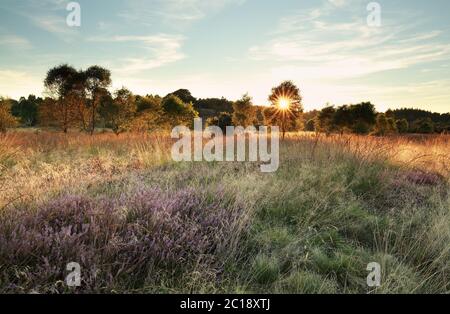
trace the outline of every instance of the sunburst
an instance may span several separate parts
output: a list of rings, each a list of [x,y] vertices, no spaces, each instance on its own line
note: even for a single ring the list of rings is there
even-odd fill
[[[291,104],[291,100],[288,98],[284,97],[280,97],[277,101],[277,106],[279,110],[286,111],[290,109]]]

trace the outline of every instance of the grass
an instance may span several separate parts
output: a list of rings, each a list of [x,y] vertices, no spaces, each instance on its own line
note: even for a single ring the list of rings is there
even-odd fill
[[[177,293],[181,292],[224,293],[450,293],[450,155],[450,136],[402,137],[317,136],[312,134],[290,134],[281,144],[280,169],[274,174],[262,174],[255,163],[174,163],[170,157],[171,139],[165,134],[123,134],[119,137],[106,133],[90,136],[78,133],[64,134],[37,131],[11,133],[0,138],[0,293],[89,293]],[[65,287],[65,264],[78,261],[82,267],[82,287],[74,289]],[[377,261],[382,267],[382,285],[377,288],[368,288],[366,264]]]

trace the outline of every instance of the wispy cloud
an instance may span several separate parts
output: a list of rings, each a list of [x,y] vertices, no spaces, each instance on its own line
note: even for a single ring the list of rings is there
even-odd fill
[[[72,41],[78,34],[78,29],[68,26],[66,23],[67,14],[66,7],[70,1],[64,0],[31,0],[20,2],[14,1],[15,5],[11,5],[12,0],[5,0],[0,3],[0,8],[22,17],[23,17],[32,22],[38,28],[54,35],[64,41]]]
[[[278,28],[267,42],[261,45],[251,47],[249,51],[251,59],[275,62],[274,71],[288,75],[303,75],[303,77],[322,79],[334,79],[353,78],[384,71],[407,68],[419,64],[448,59],[450,55],[450,43],[438,40],[442,32],[436,31],[424,33],[412,32],[408,23],[395,24],[385,20],[383,26],[378,28],[370,27],[366,25],[364,16],[360,16],[346,22],[335,22],[327,19],[328,15],[329,2],[333,5],[344,6],[346,1],[329,1],[324,7],[284,18],[281,20]]]
[[[28,39],[15,35],[0,35],[0,44],[3,48],[4,49],[10,48],[17,49],[28,49],[32,47],[32,46]]]
[[[114,63],[113,71],[119,73],[134,73],[160,67],[184,59],[185,55],[181,51],[182,44],[185,39],[184,37],[179,35],[157,34],[158,35],[142,36],[124,36],[102,37],[93,37],[88,39],[88,41],[95,42],[109,42],[119,44],[135,42],[141,45],[140,49],[145,50],[142,57],[127,57],[115,62]]]
[[[69,40],[69,36],[72,36],[77,34],[76,28],[69,27],[66,23],[66,19],[65,15],[41,15],[37,16],[33,15],[28,15],[29,19],[38,27],[48,32],[59,36],[64,39]]]
[[[182,27],[192,22],[202,19],[208,15],[215,14],[227,6],[232,5],[242,5],[247,0],[181,0],[156,0],[150,2],[146,0],[131,0],[127,1],[128,9],[125,11],[120,13],[119,16],[131,21],[135,22],[152,24],[153,20],[161,21],[176,28],[177,26]]]

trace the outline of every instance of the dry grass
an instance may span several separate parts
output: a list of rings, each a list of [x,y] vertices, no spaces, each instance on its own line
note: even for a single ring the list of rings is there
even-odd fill
[[[288,140],[296,142],[299,141],[306,141],[314,144],[310,151],[314,154],[314,148],[319,144],[331,145],[333,147],[340,147],[342,152],[352,154],[365,161],[384,160],[402,167],[413,169],[418,169],[437,173],[445,177],[449,177],[450,171],[450,135],[412,135],[383,137],[348,135],[338,135],[326,136],[322,134],[306,133],[293,133],[288,136]]]
[[[209,268],[188,269],[181,277],[171,277],[172,270],[157,276],[161,281],[136,282],[131,273],[127,279],[115,274],[109,274],[110,283],[100,291],[169,292],[281,292],[306,293],[341,292],[408,292],[450,292],[450,199],[449,195],[450,161],[450,136],[405,137],[325,136],[305,133],[291,134],[281,144],[280,169],[275,174],[262,174],[257,165],[250,163],[174,163],[170,157],[171,140],[167,134],[123,134],[118,137],[110,133],[97,134],[93,137],[79,133],[63,134],[38,131],[11,133],[0,137],[0,220],[38,211],[47,204],[68,195],[78,195],[90,199],[107,199],[119,203],[122,195],[134,195],[138,190],[156,188],[169,195],[188,188],[202,194],[224,207],[239,207],[244,235],[230,234],[231,244],[221,262]],[[384,268],[382,288],[371,290],[365,285],[366,264],[378,260]],[[5,289],[12,271],[31,272],[29,264],[25,270],[0,262],[0,291]],[[19,291],[55,291],[51,288],[39,288],[29,275],[26,284],[18,280]],[[226,196],[216,200],[217,191]]]

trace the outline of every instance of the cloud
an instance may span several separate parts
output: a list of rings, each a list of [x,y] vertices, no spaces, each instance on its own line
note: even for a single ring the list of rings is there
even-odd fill
[[[342,7],[349,3],[348,2],[347,0],[328,0],[328,2],[329,2],[335,6],[338,7]]]
[[[56,16],[52,15],[40,16],[32,16],[32,15],[28,17],[33,21],[33,23],[37,26],[42,29],[50,33],[60,35],[74,35],[76,32],[75,28],[69,27],[66,23],[66,16]]]
[[[66,19],[69,12],[66,9],[66,5],[71,1],[63,0],[38,0],[18,1],[14,1],[14,5],[11,4],[12,0],[5,0],[0,3],[0,7],[5,10],[17,15],[25,18],[32,22],[37,27],[56,36],[64,41],[72,41],[79,33],[77,27],[69,27],[66,22]]]
[[[385,19],[382,27],[371,27],[367,26],[363,17],[355,17],[345,22],[337,22],[332,20],[329,15],[322,10],[320,15],[316,9],[308,12],[293,15],[282,19],[276,32],[272,33],[271,38],[265,43],[251,47],[248,52],[252,60],[272,62],[275,73],[289,77],[293,75],[318,79],[335,79],[354,78],[385,71],[402,69],[429,62],[447,60],[450,56],[450,44],[439,40],[441,31],[417,32],[407,23],[390,23]],[[344,2],[335,2],[334,5],[344,5]]]
[[[175,27],[183,26],[206,17],[208,15],[215,14],[227,6],[234,5],[241,5],[247,1],[245,0],[180,0],[157,0],[150,2],[147,0],[132,0],[127,1],[128,9],[124,12],[120,13],[119,15],[127,20],[135,22],[152,24],[152,20],[156,19],[168,25]],[[142,22],[144,21],[151,21],[149,22]]]
[[[13,35],[0,35],[0,45],[4,47],[4,49],[8,48],[9,47],[15,49],[28,49],[32,47],[31,43],[25,38],[19,36]]]
[[[119,44],[135,42],[141,45],[141,49],[145,51],[139,55],[145,55],[142,57],[133,57],[123,58],[120,62],[115,61],[113,64],[117,65],[113,69],[114,72],[123,73],[135,73],[160,67],[184,59],[185,55],[181,51],[181,47],[184,40],[184,36],[163,34],[156,34],[158,35],[140,36],[124,36],[102,37],[93,37],[88,39],[88,41],[95,42],[109,42]]]

